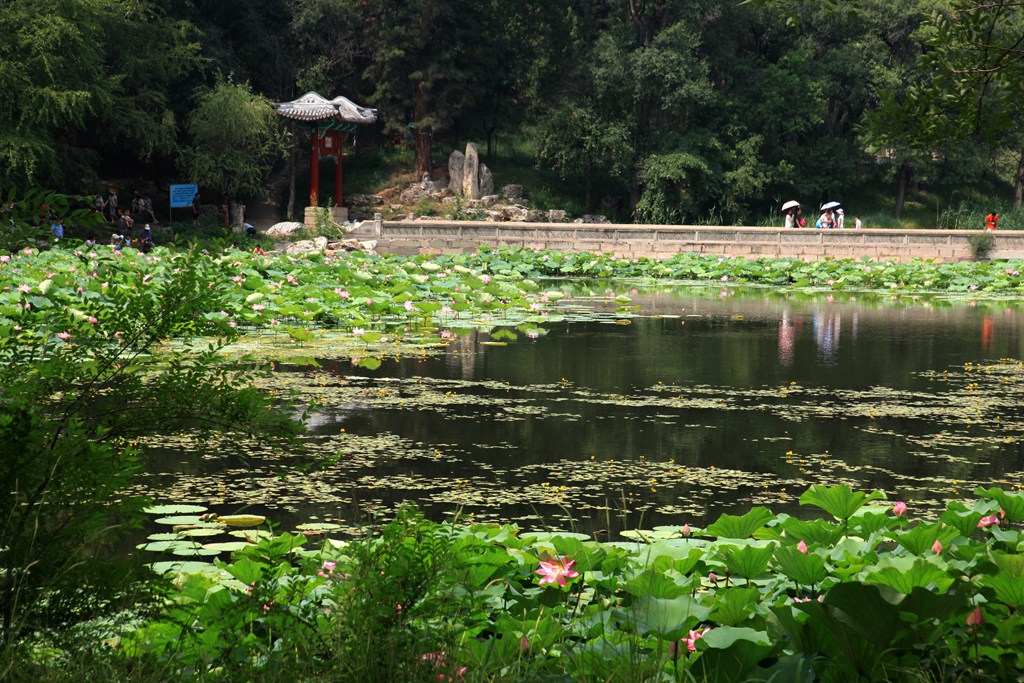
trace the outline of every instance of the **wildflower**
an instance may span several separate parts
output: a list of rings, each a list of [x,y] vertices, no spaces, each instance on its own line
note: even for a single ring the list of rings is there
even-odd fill
[[[540,568],[534,572],[542,577],[539,582],[540,585],[557,583],[561,587],[566,587],[566,579],[570,579],[578,577],[579,573],[573,570],[575,559],[563,558],[552,562],[540,561]]]
[[[897,517],[901,517],[905,515],[907,511],[907,505],[904,501],[899,501],[893,505],[892,513]]]
[[[804,541],[801,539],[797,545],[797,550],[804,554],[808,554],[808,547]]]
[[[998,526],[1000,523],[999,518],[994,514],[981,518],[977,524],[977,528],[985,528],[994,525]]]
[[[943,547],[940,541],[937,538],[932,547],[933,554],[938,555],[942,554]]]

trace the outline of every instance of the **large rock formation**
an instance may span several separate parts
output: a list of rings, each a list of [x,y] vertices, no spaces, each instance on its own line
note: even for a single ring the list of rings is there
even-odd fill
[[[448,162],[449,182],[448,187],[455,194],[471,200],[494,194],[494,183],[492,174],[485,164],[481,163],[477,146],[473,143],[468,143],[465,154],[456,150],[450,156]]]

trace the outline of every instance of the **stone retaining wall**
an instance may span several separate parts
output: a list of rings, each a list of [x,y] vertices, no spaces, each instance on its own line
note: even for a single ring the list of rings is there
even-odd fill
[[[969,237],[985,231],[850,229],[839,230],[795,229],[753,227],[731,227],[445,221],[378,221],[366,222],[353,238],[378,240],[377,249],[380,253],[413,254],[470,252],[482,245],[611,253],[620,257],[645,257],[664,258],[680,252],[693,252],[712,255],[818,258],[845,258],[896,259],[929,258],[944,261],[972,259]],[[992,258],[1024,258],[1024,231],[991,232],[996,244],[988,256]]]

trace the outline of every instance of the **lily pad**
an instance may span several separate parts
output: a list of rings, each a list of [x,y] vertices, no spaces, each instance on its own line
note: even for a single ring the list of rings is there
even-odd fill
[[[203,549],[212,550],[218,552],[233,552],[251,546],[252,544],[242,541],[230,541],[226,542],[212,543],[202,545]]]
[[[163,561],[154,563],[148,565],[150,569],[159,574],[172,573],[196,573],[205,571],[215,568],[212,564],[204,562],[194,561]]]
[[[333,523],[322,522],[320,523],[306,523],[298,525],[294,528],[301,531],[326,531],[340,529],[341,525]]]
[[[177,515],[173,516],[157,518],[155,522],[159,524],[170,525],[174,526],[179,525],[198,525],[202,523],[198,515]]]

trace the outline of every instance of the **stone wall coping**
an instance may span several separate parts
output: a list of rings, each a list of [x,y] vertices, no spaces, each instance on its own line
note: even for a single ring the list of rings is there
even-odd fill
[[[754,226],[661,225],[649,224],[579,223],[560,223],[493,221],[416,220],[412,221],[382,221],[383,228],[409,228],[420,226],[433,228],[448,227],[458,231],[462,228],[499,228],[512,232],[546,230],[570,231],[575,230],[608,230],[618,232],[693,232],[722,233],[739,231],[764,234],[823,235],[913,235],[937,237],[944,237],[988,233],[997,239],[1001,237],[1024,237],[1024,231],[989,231],[984,229],[972,230],[855,228],[836,229],[794,228]]]

